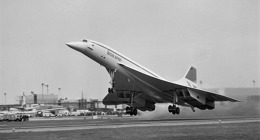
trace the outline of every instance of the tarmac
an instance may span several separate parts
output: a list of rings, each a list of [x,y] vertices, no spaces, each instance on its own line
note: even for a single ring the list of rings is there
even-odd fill
[[[123,116],[125,117],[106,116],[102,116],[97,119],[93,119],[90,117],[74,117],[52,118],[32,118],[27,122],[0,122],[0,133],[29,132],[63,131],[74,130],[102,129],[123,128],[148,127],[155,127],[184,126],[189,126],[208,125],[221,126],[225,124],[259,123],[260,126],[260,117],[232,117],[214,118],[186,119],[175,118],[167,119],[146,119],[135,117]]]

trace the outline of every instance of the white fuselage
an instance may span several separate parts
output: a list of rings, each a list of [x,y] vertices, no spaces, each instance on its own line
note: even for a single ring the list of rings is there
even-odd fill
[[[98,42],[90,40],[84,40],[81,42],[75,42],[67,43],[67,45],[76,50],[82,53],[98,63],[103,66],[107,69],[110,70],[114,70],[125,78],[127,78],[128,82],[136,83],[135,78],[133,77],[125,70],[118,63],[122,63],[128,66],[137,71],[155,78],[160,79],[164,79],[161,77],[153,72],[130,59],[116,51],[112,49],[108,46]],[[151,97],[154,97],[157,102],[165,102],[169,101],[169,98],[165,97],[164,99],[162,95],[158,95],[162,92],[161,91],[155,88],[146,88],[147,84],[138,82],[139,83],[134,85],[132,90],[137,91],[141,90]]]
[[[94,41],[88,40],[86,44],[87,48],[83,53],[95,61],[102,65],[108,69],[113,69],[120,70],[118,63],[123,63],[138,71],[147,75],[161,79],[162,79],[161,77],[153,72],[137,63],[116,51],[105,45]],[[90,48],[91,46],[92,50]]]

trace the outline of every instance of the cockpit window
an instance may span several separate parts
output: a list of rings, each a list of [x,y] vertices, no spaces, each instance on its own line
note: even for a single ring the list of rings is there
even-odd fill
[[[83,39],[83,42],[89,42],[87,40]]]

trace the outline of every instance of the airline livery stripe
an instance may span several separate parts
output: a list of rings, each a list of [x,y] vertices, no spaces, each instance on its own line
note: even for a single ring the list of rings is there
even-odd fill
[[[157,78],[159,77],[149,71],[143,68],[130,60],[121,55],[110,49],[104,46],[99,44],[92,41],[92,43],[93,43],[103,48],[108,50],[121,57],[133,64],[138,67],[150,74]]]

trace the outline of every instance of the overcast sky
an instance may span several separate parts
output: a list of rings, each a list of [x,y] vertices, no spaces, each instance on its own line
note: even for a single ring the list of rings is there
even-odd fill
[[[172,81],[176,81],[184,75],[190,65],[196,66],[198,73],[198,79],[203,81],[203,87],[208,88],[239,87],[252,87],[254,79],[258,87],[260,82],[260,67],[259,62],[260,58],[259,23],[259,2],[255,0],[171,0],[161,0],[133,0],[129,1],[117,0],[96,0],[90,1],[82,0],[0,0],[1,13],[0,32],[0,66],[1,70],[0,79],[0,104],[4,104],[4,93],[7,93],[7,103],[17,103],[16,97],[24,92],[29,95],[32,90],[37,94],[42,94],[41,83],[49,84],[50,93],[57,94],[60,87],[62,96],[72,99],[80,98],[82,90],[85,97],[102,99],[107,93],[110,79],[108,74],[104,68],[82,54],[66,46],[65,42],[78,41],[85,38],[94,40],[106,44],[165,78]],[[46,93],[46,87],[43,92]]]

